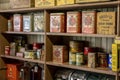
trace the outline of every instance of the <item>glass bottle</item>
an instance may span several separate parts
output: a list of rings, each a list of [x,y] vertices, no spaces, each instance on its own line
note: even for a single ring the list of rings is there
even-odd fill
[[[30,77],[31,77],[30,80],[42,80],[41,76],[42,74],[42,69],[37,63],[31,68]]]

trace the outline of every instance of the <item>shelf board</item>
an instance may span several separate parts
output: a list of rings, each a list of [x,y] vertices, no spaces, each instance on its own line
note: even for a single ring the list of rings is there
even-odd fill
[[[44,61],[42,61],[35,59],[27,59],[14,56],[2,55],[0,55],[2,58],[5,58],[18,60],[31,62],[37,63],[44,64]]]
[[[67,63],[58,63],[50,62],[45,63],[48,65],[60,67],[68,68],[81,70],[93,72],[105,74],[112,75],[116,75],[116,72],[114,72],[111,70],[107,68],[102,69],[104,68],[89,68],[85,65],[81,66],[69,65],[67,61]]]
[[[113,6],[111,7],[116,6],[119,4],[120,4],[120,1],[105,1],[103,2],[94,2],[84,3],[69,5],[55,6],[44,7],[36,8],[32,7],[34,8],[25,8],[15,9],[1,10],[0,9],[0,13],[8,13],[12,12],[10,13],[17,12],[21,12],[19,13],[26,12],[36,11],[45,10],[65,10],[78,8],[82,8],[95,7],[108,7],[106,6],[110,7]]]
[[[77,33],[56,33],[48,32],[45,34],[55,36],[78,36],[91,37],[104,37],[115,38],[117,36],[115,35],[109,35],[97,34],[89,34]]]
[[[45,35],[45,32],[14,32],[6,31],[2,33],[7,34],[20,34],[33,35]]]

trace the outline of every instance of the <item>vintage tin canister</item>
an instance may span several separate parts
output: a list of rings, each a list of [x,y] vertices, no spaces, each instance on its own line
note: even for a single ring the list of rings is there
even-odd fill
[[[76,65],[76,53],[72,52],[69,52],[69,64],[74,65]]]
[[[82,33],[85,33],[92,34],[96,33],[96,11],[82,11]]]
[[[5,55],[10,55],[10,46],[5,46]]]
[[[93,68],[95,68],[97,66],[96,57],[96,53],[90,52],[88,54],[88,67]]]
[[[24,54],[24,58],[33,59],[35,59],[36,58],[35,53],[36,55],[35,51],[31,50],[27,50],[29,51],[25,51]]]
[[[72,33],[80,33],[81,31],[81,24],[80,26],[81,22],[81,13],[76,11],[77,12],[67,12],[67,32]]]
[[[53,45],[53,62],[61,63],[69,61],[68,60],[68,56],[67,47],[64,45]]]
[[[83,57],[84,59],[83,54],[83,52],[77,52],[76,55],[76,65],[78,66],[83,64],[84,62]]]
[[[66,30],[65,25],[65,14],[63,13],[51,13],[50,16],[50,32],[65,32],[66,31],[65,28]]]
[[[104,67],[102,68],[108,67],[108,65],[107,62],[108,64],[107,58],[107,54],[99,52],[98,53],[98,66],[100,67]]]

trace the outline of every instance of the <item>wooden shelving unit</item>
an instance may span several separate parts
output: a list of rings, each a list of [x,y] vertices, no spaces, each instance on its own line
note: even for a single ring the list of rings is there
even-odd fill
[[[45,62],[46,61],[42,61],[35,59],[27,59],[14,56],[1,55],[2,58],[14,59],[15,60],[26,61],[35,63],[44,64]]]
[[[119,32],[120,34],[120,2],[119,0],[115,1],[108,1],[104,2],[86,3],[70,5],[59,6],[51,7],[32,8],[17,9],[1,10],[0,11],[0,32],[1,30],[0,42],[2,42],[0,48],[0,57],[3,58],[16,60],[25,61],[36,63],[38,63],[44,65],[44,76],[43,76],[45,80],[53,80],[53,73],[55,72],[54,69],[52,70],[48,67],[50,66],[55,68],[58,67],[74,69],[78,70],[82,70],[90,72],[100,73],[103,74],[112,75],[116,77],[116,80],[119,80],[119,73],[117,72],[112,72],[114,71],[107,69],[109,68],[102,69],[104,68],[89,68],[85,65],[81,66],[69,65],[67,61],[67,63],[63,63],[61,64],[52,62],[52,45],[59,43],[61,43],[57,41],[60,41],[59,38],[64,40],[69,40],[69,37],[72,40],[83,40],[92,41],[90,42],[94,43],[95,47],[100,47],[105,48],[109,50],[111,49],[110,46],[113,42],[113,40],[116,36],[120,35]],[[76,34],[72,33],[51,33],[49,29],[50,27],[49,22],[50,16],[50,12],[64,11],[84,9],[89,9],[87,8],[92,9],[108,8],[112,8],[115,9],[117,12],[117,17],[118,15],[117,22],[117,34],[115,35],[110,35],[92,34],[84,34],[80,33]],[[31,35],[36,36],[44,36],[45,49],[45,61],[36,60],[32,59],[18,58],[20,57],[10,56],[4,55],[4,46],[9,44],[9,41],[6,40],[2,34],[9,35],[27,35],[27,36]],[[7,20],[6,15],[7,13],[7,17],[12,14],[17,13],[25,13],[36,12],[40,12],[38,11],[43,11],[45,15],[45,32],[11,32],[7,31]],[[34,38],[33,39],[34,41]]]

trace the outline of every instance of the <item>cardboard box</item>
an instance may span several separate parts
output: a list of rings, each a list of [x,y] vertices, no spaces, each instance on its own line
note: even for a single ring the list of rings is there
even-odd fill
[[[116,12],[98,12],[97,15],[97,33],[100,34],[113,35],[115,35],[116,31]]]
[[[77,33],[81,32],[81,24],[80,26],[81,22],[81,13],[79,12],[67,12],[67,32],[73,33]]]
[[[92,34],[96,33],[96,11],[83,11],[82,14],[82,33],[85,33]]]
[[[60,45],[53,45],[53,62],[62,63],[68,61],[68,54],[66,46]]]
[[[35,7],[46,7],[51,6],[55,6],[55,0],[35,0]]]
[[[35,1],[33,0],[10,0],[11,9],[12,8],[25,8],[34,7]]]
[[[112,44],[112,71],[120,71],[120,44]]]
[[[85,3],[88,2],[86,3],[91,2],[98,2],[107,1],[111,1],[109,0],[76,0],[75,4],[76,3]]]
[[[50,16],[50,32],[65,32],[65,14],[63,13],[51,13]]]

